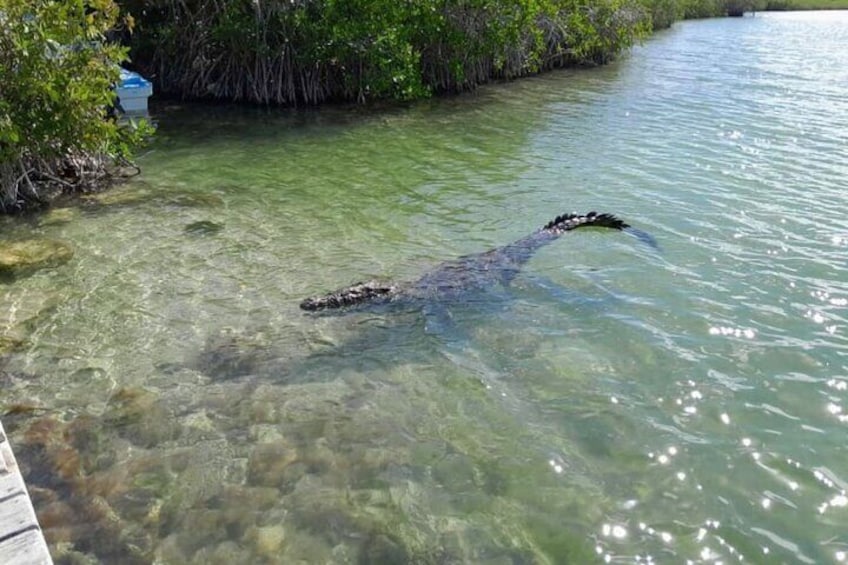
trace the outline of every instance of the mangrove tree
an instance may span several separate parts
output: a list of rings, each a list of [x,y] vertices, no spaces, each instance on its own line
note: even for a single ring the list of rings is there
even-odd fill
[[[108,179],[113,166],[124,161],[141,138],[143,131],[108,117],[115,98],[114,86],[119,79],[119,64],[126,59],[127,49],[107,41],[107,33],[121,24],[118,7],[113,0],[0,0],[0,211],[18,210],[29,204],[44,202],[49,196],[62,191],[97,188]]]
[[[187,98],[209,98],[268,104],[313,104],[328,101],[419,98],[435,93],[467,90],[494,78],[508,79],[564,65],[604,63],[650,31],[649,14],[638,0],[418,0],[410,3],[393,0],[127,0],[126,4],[139,22],[131,40],[133,61],[146,76],[152,77],[159,91]]]

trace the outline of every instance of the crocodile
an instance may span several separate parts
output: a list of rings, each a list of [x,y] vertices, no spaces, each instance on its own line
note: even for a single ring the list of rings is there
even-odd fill
[[[526,262],[542,247],[554,241],[567,232],[581,228],[597,227],[625,231],[652,246],[657,247],[653,237],[643,231],[632,227],[612,214],[592,212],[585,214],[570,213],[558,216],[534,232],[512,243],[480,253],[463,256],[443,263],[415,280],[407,282],[383,282],[375,280],[359,282],[326,294],[306,298],[300,304],[300,308],[307,311],[345,311],[354,310],[361,306],[400,303],[410,305],[459,300],[470,292],[482,290],[499,285],[508,286]]]

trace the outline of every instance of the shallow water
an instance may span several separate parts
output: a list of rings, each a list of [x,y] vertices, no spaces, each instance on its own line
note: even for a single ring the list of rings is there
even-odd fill
[[[119,190],[40,218],[0,219],[3,239],[46,237],[71,242],[76,254],[68,264],[0,285],[4,402],[14,412],[4,416],[55,557],[109,562],[358,563],[758,562],[838,562],[848,560],[848,362],[848,218],[848,12],[771,14],[678,24],[607,68],[553,73],[456,97],[384,110],[337,108],[297,112],[170,106],[158,109],[158,138],[140,162],[145,173]],[[563,211],[611,211],[657,237],[660,253],[621,233],[573,232],[539,252],[510,289],[498,289],[451,308],[452,324],[433,324],[414,311],[312,317],[297,309],[300,299],[368,278],[411,279],[443,260],[511,242]]]

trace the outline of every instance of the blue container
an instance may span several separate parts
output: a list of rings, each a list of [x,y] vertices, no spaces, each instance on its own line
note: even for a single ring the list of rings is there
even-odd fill
[[[147,102],[153,91],[151,82],[147,80],[138,74],[121,68],[120,74],[121,80],[116,89],[120,105],[124,112],[128,115],[144,115],[148,113],[148,107]]]

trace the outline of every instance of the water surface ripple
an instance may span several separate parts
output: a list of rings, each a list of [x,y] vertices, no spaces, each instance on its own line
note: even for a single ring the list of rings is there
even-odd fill
[[[9,412],[3,419],[16,445],[55,558],[130,563],[326,563],[843,562],[848,560],[848,215],[848,12],[772,14],[681,23],[655,37],[616,64],[597,69],[553,73],[460,96],[389,109],[336,108],[298,112],[169,106],[160,108],[158,140],[142,159],[144,174],[125,188],[41,218],[0,220],[3,240],[43,237],[67,240],[76,250],[72,262],[0,285],[0,375]],[[452,307],[450,325],[409,312],[313,317],[296,308],[301,298],[370,277],[411,279],[440,261],[512,241],[563,211],[612,211],[657,237],[660,254],[621,234],[591,231],[570,234],[539,253],[512,286]]]

